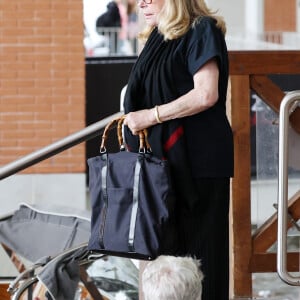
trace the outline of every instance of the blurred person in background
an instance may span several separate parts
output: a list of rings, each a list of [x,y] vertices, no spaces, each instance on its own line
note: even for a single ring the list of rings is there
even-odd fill
[[[112,1],[107,4],[107,10],[97,18],[96,23],[96,27],[121,27],[121,16],[118,5],[117,4],[115,1]]]
[[[128,39],[132,48],[133,55],[134,53],[135,55],[138,51],[137,46],[137,38],[139,30],[138,18],[137,9],[136,0],[127,0],[127,4],[128,24]]]

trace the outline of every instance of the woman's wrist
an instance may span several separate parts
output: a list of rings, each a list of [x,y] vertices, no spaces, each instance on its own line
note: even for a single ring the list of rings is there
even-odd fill
[[[153,111],[156,123],[157,123],[161,124],[162,122],[161,118],[160,117],[159,110],[159,106],[156,105],[153,109]]]

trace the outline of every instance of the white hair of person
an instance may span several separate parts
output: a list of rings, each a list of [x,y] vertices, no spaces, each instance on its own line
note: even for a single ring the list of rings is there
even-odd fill
[[[203,274],[200,269],[200,261],[191,257],[179,257],[163,255],[147,264],[142,275],[142,287],[145,299],[146,300],[201,300]]]

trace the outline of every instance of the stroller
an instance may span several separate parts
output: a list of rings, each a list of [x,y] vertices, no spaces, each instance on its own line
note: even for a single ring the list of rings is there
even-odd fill
[[[93,300],[138,300],[138,269],[137,262],[129,259],[93,253],[87,250],[87,244],[90,234],[90,211],[76,211],[75,208],[35,206],[22,203],[17,211],[0,218],[0,242],[5,250],[17,267],[20,273],[10,284],[8,290],[12,300]],[[32,263],[28,267],[22,262],[22,258]]]

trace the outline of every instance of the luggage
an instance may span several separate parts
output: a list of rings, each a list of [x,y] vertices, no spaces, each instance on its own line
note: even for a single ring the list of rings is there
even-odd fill
[[[102,253],[139,259],[151,260],[162,254],[171,255],[177,253],[177,236],[175,214],[175,197],[172,186],[169,170],[168,162],[157,158],[152,155],[150,147],[147,141],[147,135],[145,131],[139,133],[140,147],[139,153],[127,152],[123,143],[122,130],[124,116],[109,123],[104,130],[99,156],[88,159],[89,173],[89,188],[92,211],[91,222],[91,235],[89,240],[88,249]],[[105,147],[105,143],[109,132],[117,122],[117,133],[120,149],[118,153],[108,153]]]

